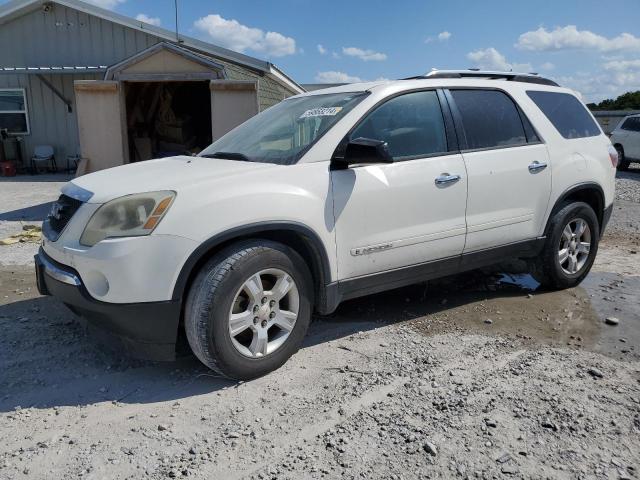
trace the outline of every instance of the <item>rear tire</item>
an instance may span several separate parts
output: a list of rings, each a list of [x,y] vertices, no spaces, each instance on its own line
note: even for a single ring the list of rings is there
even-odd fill
[[[625,160],[625,156],[623,147],[621,145],[617,144],[616,143],[615,148],[618,154],[618,162],[617,169],[620,171],[625,171],[629,170],[630,164],[630,162]]]
[[[185,307],[185,329],[188,342],[197,358],[212,370],[228,378],[239,380],[248,380],[264,375],[280,367],[300,348],[311,319],[313,283],[309,270],[301,257],[291,248],[275,242],[264,240],[248,240],[228,247],[216,255],[200,269],[189,291]]]
[[[589,272],[594,262],[598,247],[600,234],[598,219],[591,206],[583,202],[576,202],[565,205],[553,215],[548,226],[545,244],[541,255],[536,259],[532,275],[544,287],[548,289],[563,289],[575,287],[582,281]]]

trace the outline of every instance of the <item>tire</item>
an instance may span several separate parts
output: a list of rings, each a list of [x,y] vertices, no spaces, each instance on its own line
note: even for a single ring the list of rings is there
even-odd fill
[[[267,240],[248,240],[230,246],[217,254],[200,269],[189,291],[185,307],[185,330],[188,342],[195,356],[209,368],[221,375],[236,380],[247,380],[262,376],[280,367],[300,348],[311,319],[313,296],[313,282],[308,268],[299,254],[287,246]],[[282,299],[276,302],[278,296],[274,292],[286,290],[288,279],[293,280],[293,284]],[[232,335],[231,324],[232,315],[240,319],[234,326],[240,333]],[[283,287],[273,288],[279,279]],[[259,297],[272,299],[264,303]],[[279,327],[286,323],[289,330]],[[293,313],[297,313],[297,317],[292,321]],[[259,292],[258,283],[264,291]],[[263,335],[267,335],[266,345]]]
[[[630,162],[625,160],[625,156],[623,147],[621,145],[617,144],[616,143],[615,148],[618,154],[618,161],[617,170],[622,171],[628,171],[630,166]]]
[[[546,289],[563,289],[575,287],[582,281],[589,272],[593,264],[598,248],[600,233],[598,219],[591,206],[583,202],[577,202],[563,205],[549,221],[545,244],[542,252],[536,260],[534,266],[533,277]],[[569,227],[572,233],[578,230],[579,222],[584,222],[588,228],[581,237],[572,236],[573,244],[567,240],[568,235],[565,229]],[[584,255],[584,246],[578,246],[577,260],[574,265],[572,251],[577,239],[587,243],[587,232],[589,247],[588,254]],[[568,257],[562,264],[560,254],[568,253]]]

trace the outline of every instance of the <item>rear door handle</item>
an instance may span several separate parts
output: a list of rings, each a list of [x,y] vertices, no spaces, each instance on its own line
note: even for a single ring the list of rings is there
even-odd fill
[[[451,184],[456,182],[461,179],[461,175],[451,175],[447,173],[443,173],[435,179],[435,184],[441,186]]]
[[[533,163],[529,164],[528,169],[531,173],[536,173],[543,170],[548,166],[547,163],[535,161]]]

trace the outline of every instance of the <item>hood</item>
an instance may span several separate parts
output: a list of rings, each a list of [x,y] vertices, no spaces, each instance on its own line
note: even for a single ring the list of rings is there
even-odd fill
[[[228,180],[230,177],[269,168],[278,168],[273,164],[184,156],[177,156],[153,160],[138,162],[108,169],[82,176],[75,179],[62,190],[70,191],[79,188],[92,193],[88,203],[103,203],[125,195],[162,190],[172,190],[178,192],[183,189],[205,182]]]

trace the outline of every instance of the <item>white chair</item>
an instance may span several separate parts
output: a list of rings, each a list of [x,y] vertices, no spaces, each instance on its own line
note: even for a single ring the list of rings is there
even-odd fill
[[[33,155],[31,158],[31,169],[34,174],[38,173],[38,165],[46,165],[48,162],[48,167],[50,171],[55,172],[57,171],[57,165],[55,159],[54,152],[54,148],[49,145],[42,145],[38,146],[35,146]]]

